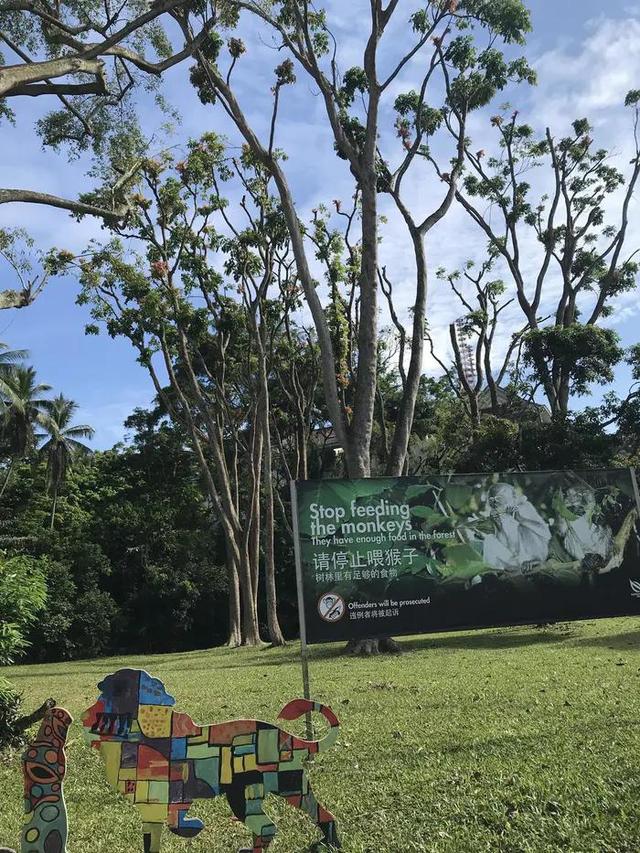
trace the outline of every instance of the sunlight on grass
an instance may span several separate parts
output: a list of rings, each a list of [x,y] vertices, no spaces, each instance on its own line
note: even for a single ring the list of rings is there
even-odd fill
[[[402,658],[350,659],[339,656],[339,647],[315,647],[311,655],[312,696],[334,707],[342,722],[339,746],[313,763],[309,773],[318,797],[336,814],[345,850],[360,853],[415,851],[474,853],[478,851],[606,853],[631,853],[639,850],[638,803],[640,796],[640,623],[635,618],[541,628],[527,628],[454,634],[406,640]],[[82,711],[95,701],[97,680],[124,664],[147,669],[162,678],[182,709],[202,723],[249,716],[274,721],[283,704],[302,692],[296,644],[284,649],[234,652],[224,649],[193,653],[18,667],[0,670],[23,690],[28,709],[51,694],[77,718],[70,735],[66,792],[70,823],[69,853],[131,853],[142,849],[140,822],[136,810],[119,801],[106,783],[99,757],[85,747],[78,721]],[[232,820],[224,799],[194,805],[192,813],[205,817],[206,829],[196,841],[184,842],[167,833],[162,850],[229,853],[250,842],[248,832]],[[0,760],[0,844],[17,845],[20,833],[22,802],[19,755]],[[300,853],[317,839],[313,826],[293,810],[274,800],[269,804],[280,832],[269,853]]]

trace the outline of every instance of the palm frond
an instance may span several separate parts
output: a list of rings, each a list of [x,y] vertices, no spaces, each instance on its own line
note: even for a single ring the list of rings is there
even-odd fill
[[[65,429],[63,435],[72,439],[83,438],[91,440],[95,436],[95,431],[90,425],[78,425],[76,426]]]

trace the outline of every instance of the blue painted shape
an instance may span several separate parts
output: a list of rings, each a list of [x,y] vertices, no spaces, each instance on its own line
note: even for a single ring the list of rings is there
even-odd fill
[[[176,702],[175,698],[167,693],[161,680],[152,677],[146,672],[140,672],[139,693],[139,704],[150,705],[175,706]]]
[[[179,829],[186,829],[199,832],[204,828],[203,822],[197,818],[190,818],[186,817],[186,812],[180,810],[179,814],[178,825]]]
[[[171,738],[171,759],[187,759],[187,737],[177,738]]]

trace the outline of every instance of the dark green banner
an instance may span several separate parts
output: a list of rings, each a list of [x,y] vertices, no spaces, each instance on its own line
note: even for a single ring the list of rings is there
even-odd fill
[[[296,485],[302,590],[308,643],[421,633],[465,627],[494,626],[640,613],[640,547],[636,485],[632,471],[627,470],[529,473],[502,475],[456,475],[441,477],[303,482]]]

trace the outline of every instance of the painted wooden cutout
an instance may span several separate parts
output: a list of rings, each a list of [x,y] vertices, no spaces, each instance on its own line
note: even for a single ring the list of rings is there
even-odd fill
[[[179,837],[195,837],[205,827],[200,820],[187,816],[193,801],[225,795],[234,814],[253,834],[253,853],[266,850],[276,834],[276,827],[263,810],[264,800],[269,793],[277,794],[308,814],[322,832],[324,842],[340,848],[334,816],[318,803],[309,784],[304,762],[311,754],[324,752],[337,741],[339,723],[330,708],[309,701],[296,700],[288,704],[279,715],[282,720],[295,720],[312,711],[320,712],[332,727],[321,741],[308,741],[292,735],[269,723],[252,720],[242,720],[202,726],[196,725],[188,715],[174,711],[175,699],[167,693],[161,681],[140,670],[122,669],[104,679],[98,686],[101,692],[99,699],[82,717],[87,740],[102,753],[108,782],[138,808],[143,819],[144,853],[159,853],[163,824]]]
[[[25,810],[25,824],[23,828],[21,843],[21,853],[66,853],[67,831],[67,815],[63,787],[66,768],[65,744],[72,718],[66,710],[54,707],[45,714],[35,740],[26,750],[22,758],[24,778]]]

